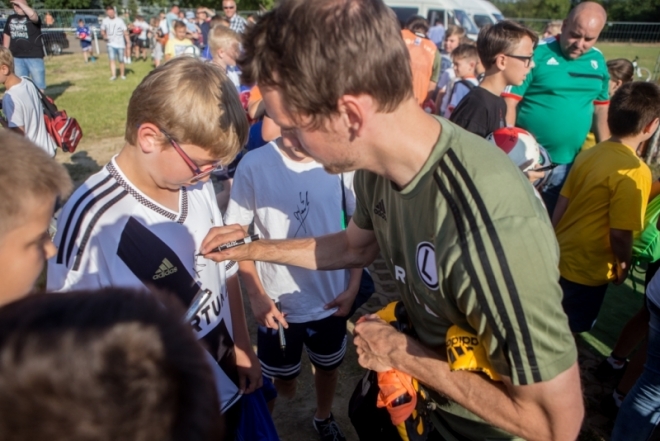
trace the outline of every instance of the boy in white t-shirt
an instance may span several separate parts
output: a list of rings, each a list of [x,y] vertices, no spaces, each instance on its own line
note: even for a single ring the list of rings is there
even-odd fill
[[[102,21],[101,28],[102,37],[106,40],[110,64],[111,75],[110,80],[112,81],[116,79],[116,60],[119,64],[120,78],[125,81],[125,65],[124,61],[126,44],[130,44],[127,27],[123,20],[117,16],[113,6],[106,6],[106,16]]]
[[[239,271],[249,296],[253,312],[258,323],[258,354],[264,373],[274,378],[277,393],[292,399],[296,389],[296,378],[300,373],[303,346],[316,369],[314,373],[317,399],[317,408],[314,417],[314,425],[323,440],[343,440],[344,438],[331,413],[338,371],[346,350],[346,316],[351,308],[359,287],[362,270],[315,271],[291,266],[249,261],[240,263]],[[310,237],[341,231],[344,206],[349,217],[355,209],[355,198],[352,188],[353,173],[344,173],[343,176],[330,174],[301,149],[280,138],[249,153],[242,160],[237,169],[225,218],[226,224],[237,223],[246,228],[254,222],[254,232],[265,239],[278,239]],[[281,348],[278,336],[278,321],[285,327],[286,346]],[[281,305],[281,313],[276,306],[276,301]]]
[[[48,132],[43,118],[43,107],[37,86],[28,79],[19,77],[14,74],[14,59],[9,49],[0,46],[0,83],[4,85],[6,90],[2,100],[2,108],[6,121],[0,119],[0,124],[28,138],[47,153],[51,157],[55,156],[57,147],[53,139]]]
[[[49,261],[47,284],[49,290],[93,289],[109,286],[155,289],[172,293],[188,308],[198,293],[205,291],[208,295],[191,316],[190,325],[218,363],[212,365],[217,381],[222,410],[231,434],[238,419],[240,394],[254,391],[262,384],[261,369],[250,344],[236,271],[236,262],[214,262],[198,255],[202,242],[210,227],[223,225],[209,176],[219,165],[230,162],[247,140],[248,124],[237,93],[222,71],[213,65],[191,57],[180,57],[151,72],[134,91],[128,105],[125,146],[101,171],[88,179],[65,204],[59,217],[55,242],[59,247],[58,253]]]
[[[145,62],[147,59],[147,49],[149,48],[148,35],[151,31],[149,24],[145,21],[144,17],[138,15],[132,26],[140,30],[139,36],[138,35],[134,51],[134,55],[137,60],[140,56]]]

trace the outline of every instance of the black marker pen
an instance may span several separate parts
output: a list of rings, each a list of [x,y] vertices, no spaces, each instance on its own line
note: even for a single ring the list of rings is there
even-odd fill
[[[216,252],[220,252],[232,248],[259,240],[259,236],[256,234],[254,235],[248,236],[242,239],[241,239],[220,245],[219,247],[210,251],[209,253]],[[195,256],[199,256],[204,255],[200,253]]]

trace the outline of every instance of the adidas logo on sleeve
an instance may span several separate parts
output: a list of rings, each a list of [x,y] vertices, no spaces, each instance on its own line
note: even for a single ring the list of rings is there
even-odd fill
[[[387,219],[385,207],[383,199],[381,199],[376,205],[373,210],[376,215],[380,217],[384,220],[387,221]]]
[[[551,57],[547,62],[546,64],[549,65],[559,65],[559,62],[553,57]]]
[[[160,279],[177,272],[178,268],[172,265],[172,263],[165,257],[162,262],[159,266],[152,278],[154,280]]]

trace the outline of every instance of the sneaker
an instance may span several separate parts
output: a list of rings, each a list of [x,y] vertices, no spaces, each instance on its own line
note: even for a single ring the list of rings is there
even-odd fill
[[[120,77],[122,80],[126,80],[126,76],[122,76]]]
[[[618,382],[622,377],[628,365],[628,361],[625,361],[622,368],[616,369],[605,359],[600,363],[594,371],[593,374],[596,379],[602,382],[608,381],[614,379]]]
[[[108,80],[112,81],[116,80],[117,77],[115,76],[113,76]]]
[[[315,429],[319,434],[321,441],[346,441],[345,437],[341,431],[332,414],[324,421],[317,421],[314,417],[313,424]]]

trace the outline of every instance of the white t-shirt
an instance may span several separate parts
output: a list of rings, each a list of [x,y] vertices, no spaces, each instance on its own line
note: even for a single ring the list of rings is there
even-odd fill
[[[101,30],[106,32],[107,40],[107,45],[116,48],[125,48],[125,41],[124,32],[128,30],[122,18],[116,17],[113,19],[106,17],[102,21],[101,26]]]
[[[150,27],[148,23],[144,21],[138,21],[136,20],[133,24],[133,26],[138,28],[142,31],[141,32],[138,38],[138,39],[142,40],[146,40],[147,38],[147,33],[150,29]]]
[[[169,32],[169,28],[168,23],[166,18],[165,18],[161,20],[160,21],[158,26],[162,32],[163,35],[167,35]]]
[[[36,86],[27,79],[21,77],[21,82],[7,90],[4,95],[2,101],[3,110],[8,122],[9,127],[24,127],[25,136],[48,153],[51,157],[55,156],[57,146],[48,132],[44,121],[43,110],[43,106]]]
[[[109,164],[79,187],[65,205],[58,219],[55,240],[59,252],[48,261],[47,288],[52,291],[64,291],[76,289],[96,289],[109,286],[116,286],[142,289],[150,287],[174,293],[187,307],[200,288],[212,291],[212,297],[190,322],[198,338],[203,339],[218,363],[212,366],[216,375],[222,409],[227,409],[239,399],[237,370],[233,345],[233,329],[225,280],[236,274],[238,265],[234,262],[223,262],[219,264],[196,255],[204,238],[211,227],[223,225],[212,186],[208,181],[180,190],[179,211],[175,212],[155,202],[132,185],[118,167],[114,157]]]
[[[314,237],[342,231],[342,197],[340,176],[328,174],[318,162],[301,163],[291,160],[278,149],[274,141],[245,155],[237,167],[225,219],[227,224],[249,225],[254,219],[254,233],[265,239],[276,239]],[[348,270],[317,271],[291,266],[260,262],[255,262],[262,285],[271,299],[280,301],[289,322],[302,323],[321,319],[333,314],[337,309],[324,310],[323,306],[331,301],[346,289],[349,276]],[[355,198],[353,190],[353,173],[343,173],[347,211],[350,217],[355,210]]]

